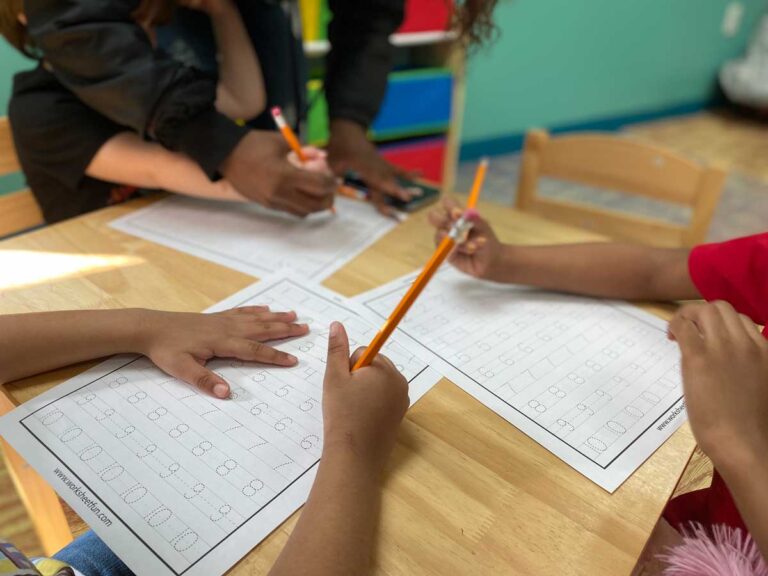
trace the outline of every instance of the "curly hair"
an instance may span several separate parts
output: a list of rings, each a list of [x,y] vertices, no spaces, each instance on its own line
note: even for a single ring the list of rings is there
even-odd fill
[[[0,33],[11,45],[24,54],[30,57],[33,57],[30,49],[30,45],[26,26],[19,20],[19,16],[23,13],[23,0],[2,0],[0,3]]]
[[[494,40],[497,34],[497,29],[492,16],[498,0],[463,0],[456,10],[454,16],[454,26],[458,30],[459,40],[465,47],[472,49]]]

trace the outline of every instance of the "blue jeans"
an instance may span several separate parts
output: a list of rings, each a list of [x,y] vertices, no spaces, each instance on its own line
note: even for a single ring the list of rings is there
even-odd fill
[[[54,558],[68,564],[86,576],[134,576],[130,569],[118,558],[94,532],[88,531],[57,553]]]

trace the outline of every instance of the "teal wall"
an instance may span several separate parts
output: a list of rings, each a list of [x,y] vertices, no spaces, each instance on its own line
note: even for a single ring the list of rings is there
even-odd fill
[[[23,57],[0,37],[0,116],[5,116],[7,113],[7,107],[12,85],[12,77],[17,71],[30,68],[34,66],[34,62]],[[24,180],[22,174],[14,174],[0,177],[0,196],[8,192],[18,190],[24,187]]]
[[[34,62],[21,56],[16,50],[6,43],[4,39],[0,36],[0,115],[7,115],[7,107],[11,89],[13,75],[19,70],[28,69],[34,66]]]
[[[463,133],[464,148],[474,148],[522,133],[531,126],[560,127],[618,116],[631,115],[706,103],[715,95],[717,69],[723,61],[742,54],[767,0],[741,0],[746,10],[737,36],[725,38],[720,30],[727,0],[500,0],[495,19],[501,32],[498,42],[470,57],[467,79],[467,100]]]
[[[520,134],[532,126],[559,127],[619,116],[650,112],[708,101],[715,94],[716,72],[723,61],[741,54],[767,0],[742,0],[746,10],[739,33],[734,38],[723,38],[721,24],[727,0],[500,0],[495,16],[501,32],[500,38],[489,48],[481,50],[470,59],[467,80],[467,100],[462,139],[468,146]],[[0,113],[6,113],[12,73],[30,67],[29,63],[0,39]]]

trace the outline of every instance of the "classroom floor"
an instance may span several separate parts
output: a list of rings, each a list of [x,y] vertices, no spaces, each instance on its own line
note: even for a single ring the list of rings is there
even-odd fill
[[[628,136],[643,139],[679,152],[693,159],[715,163],[729,171],[722,197],[710,228],[709,240],[716,241],[765,231],[768,221],[768,123],[749,120],[726,112],[706,112],[686,117],[631,126],[624,132]],[[608,208],[676,222],[684,222],[688,216],[686,209],[650,200],[632,197],[552,179],[542,179],[541,190],[542,195],[596,204]],[[519,153],[492,157],[483,194],[483,199],[508,204],[514,202],[520,163]],[[457,180],[457,190],[468,190],[471,185],[476,162],[461,163]]]
[[[768,124],[750,121],[727,113],[706,112],[687,117],[633,126],[627,130],[628,134],[677,150],[693,158],[716,162],[730,170],[723,196],[710,230],[710,240],[719,240],[766,230],[768,220]],[[12,541],[29,555],[43,554],[40,545],[7,473],[0,460],[0,537]],[[543,194],[601,204],[609,208],[639,212],[676,221],[686,216],[657,203],[631,200],[609,192],[575,186],[563,182],[549,181],[543,187]],[[507,204],[513,203],[519,167],[519,154],[493,157],[483,195],[484,199]],[[712,466],[703,454],[697,451],[678,488],[679,493],[708,485]],[[476,163],[468,161],[460,166],[457,184],[457,190],[469,190]],[[69,513],[78,533],[85,527],[73,513]]]

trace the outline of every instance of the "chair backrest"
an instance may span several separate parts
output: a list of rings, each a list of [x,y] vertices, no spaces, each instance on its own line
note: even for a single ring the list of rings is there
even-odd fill
[[[542,216],[599,232],[615,238],[672,247],[691,246],[704,241],[725,181],[725,171],[714,167],[702,166],[669,151],[630,139],[596,133],[576,134],[553,138],[545,130],[531,130],[526,137],[516,202],[519,209],[536,213]],[[690,207],[691,217],[687,227],[566,200],[538,196],[538,180],[542,175]]]
[[[0,238],[43,224],[44,220],[40,208],[30,190],[24,189],[0,195]],[[21,171],[13,142],[10,126],[7,118],[0,118],[0,176],[4,176]]]

